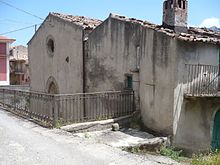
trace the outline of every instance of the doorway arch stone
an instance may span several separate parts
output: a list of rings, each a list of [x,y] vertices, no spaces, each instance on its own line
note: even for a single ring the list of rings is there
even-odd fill
[[[47,81],[46,86],[46,91],[44,92],[51,94],[59,94],[59,88],[57,83],[54,77],[52,76],[51,75]]]

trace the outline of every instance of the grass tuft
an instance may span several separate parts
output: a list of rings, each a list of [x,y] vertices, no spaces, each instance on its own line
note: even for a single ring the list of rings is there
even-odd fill
[[[215,153],[201,154],[197,155],[193,155],[193,156],[192,160],[190,164],[193,165],[220,165],[220,152],[213,152]]]
[[[160,153],[161,155],[166,156],[176,161],[181,162],[179,161],[183,161],[187,158],[183,157],[183,154],[182,156],[183,151],[182,150],[178,150],[172,147],[165,147],[165,146],[161,148]]]

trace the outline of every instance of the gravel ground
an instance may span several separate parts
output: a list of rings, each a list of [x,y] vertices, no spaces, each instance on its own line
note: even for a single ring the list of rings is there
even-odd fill
[[[82,137],[68,133],[64,131],[56,129],[50,129],[43,128],[35,124],[24,119],[19,118],[5,111],[0,109],[0,165],[69,165],[160,165],[179,164],[165,157],[148,155],[142,156],[137,155],[122,151],[118,148],[113,147],[93,140],[87,137]]]

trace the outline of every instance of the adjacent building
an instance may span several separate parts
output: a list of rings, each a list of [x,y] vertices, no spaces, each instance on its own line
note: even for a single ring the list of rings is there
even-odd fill
[[[18,45],[20,46],[15,46],[11,48],[10,53],[10,84],[13,85],[28,85],[30,81],[29,70],[28,54],[27,47],[26,47],[22,45]]]
[[[9,85],[10,83],[10,79],[9,74],[10,76],[9,58],[9,54],[10,44],[14,42],[16,40],[8,38],[4,36],[0,36],[0,85]]]
[[[110,14],[108,18],[102,22],[98,20],[75,16],[65,15],[57,13],[50,13],[44,22],[28,44],[29,48],[31,74],[31,89],[37,91],[42,91],[50,93],[74,93],[108,91],[129,90],[131,89],[135,91],[136,104],[136,109],[140,111],[142,120],[145,126],[149,129],[163,134],[172,136],[172,142],[175,147],[183,148],[190,151],[199,150],[207,150],[212,145],[213,148],[220,148],[220,127],[217,125],[220,120],[220,100],[217,95],[219,68],[220,44],[220,34],[216,32],[203,28],[195,28],[187,26],[188,7],[188,0],[165,0],[163,7],[163,20],[162,25],[157,25],[145,21],[118,15]]]

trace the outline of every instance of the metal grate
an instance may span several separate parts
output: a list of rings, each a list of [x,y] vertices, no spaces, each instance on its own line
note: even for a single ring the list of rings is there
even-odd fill
[[[186,88],[186,94],[194,96],[210,96],[217,95],[218,89],[219,68],[218,66],[204,65],[199,65],[201,64],[196,65],[190,64],[186,64],[187,77]]]
[[[134,92],[132,91],[121,91],[119,92],[107,92],[93,93],[89,93],[70,95],[55,95],[56,105],[57,112],[59,117],[63,123],[64,123],[74,122],[72,123],[88,121],[100,120],[119,117],[131,114],[134,112]]]
[[[13,112],[16,113],[27,116],[35,120],[42,122],[43,125],[50,127],[52,126],[53,121],[51,109],[51,105],[54,96],[52,95],[45,94],[41,93],[24,91],[19,90],[9,89],[0,88],[0,104],[4,107]]]
[[[0,104],[4,107],[9,108],[11,111],[25,115],[31,118],[41,122],[47,125],[55,126],[57,122],[61,122],[63,125],[71,123],[83,122],[90,121],[107,119],[119,117],[132,114],[135,110],[134,95],[133,91],[102,92],[96,93],[69,94],[54,95],[43,93],[29,91],[25,91],[10,89],[0,88]]]

